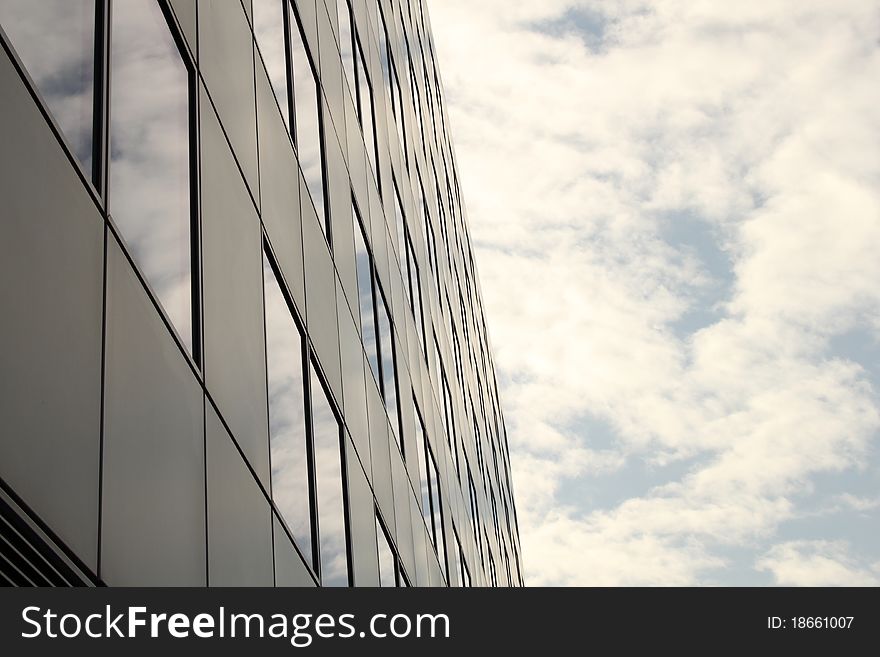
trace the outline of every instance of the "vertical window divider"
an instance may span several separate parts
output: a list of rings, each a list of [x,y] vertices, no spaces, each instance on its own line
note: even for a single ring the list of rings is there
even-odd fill
[[[201,188],[200,125],[201,111],[198,69],[197,64],[185,55],[184,58],[189,69],[190,143],[190,194],[191,216],[191,238],[190,242],[192,265],[191,285],[192,289],[193,359],[200,371],[204,372],[203,352],[204,340],[204,313],[202,237]],[[184,48],[183,53],[189,52]]]
[[[105,212],[108,205],[108,176],[109,146],[109,114],[110,54],[111,0],[97,0],[95,4],[96,9],[95,20],[95,48],[93,102],[93,131],[92,180],[100,196]]]
[[[284,51],[285,59],[285,73],[287,80],[287,87],[286,110],[288,114],[288,127],[294,147],[297,147],[296,116],[294,98],[295,98],[293,85],[294,85],[292,51],[292,46],[290,40],[290,31],[292,28],[291,20],[297,20],[289,13],[293,11],[290,5],[290,0],[283,0],[282,6]]]

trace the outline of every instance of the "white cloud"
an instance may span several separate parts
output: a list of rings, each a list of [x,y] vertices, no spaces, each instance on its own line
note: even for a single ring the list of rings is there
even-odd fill
[[[497,365],[508,382],[501,393],[508,421],[526,571],[531,584],[682,584],[714,581],[729,563],[725,548],[765,551],[782,524],[800,514],[798,505],[818,474],[857,472],[872,458],[880,424],[877,395],[865,370],[872,364],[829,354],[830,339],[856,329],[880,336],[880,147],[880,49],[880,13],[870,1],[796,3],[779,0],[727,3],[674,0],[655,2],[520,2],[445,0],[430,7]],[[666,464],[694,458],[686,473],[607,509],[562,503],[558,495],[562,481],[611,474],[633,460]],[[728,271],[720,273],[704,243],[688,243],[694,224],[705,229]],[[680,322],[692,312],[705,313],[705,323],[683,333]],[[581,25],[602,26],[605,33],[586,39],[576,33],[580,11]],[[585,416],[606,427],[603,434],[581,428]]]
[[[880,569],[877,564],[871,565],[858,563],[851,555],[847,544],[843,542],[821,541],[793,541],[774,546],[757,562],[756,567],[760,570],[770,571],[776,583],[783,586],[880,586]]]

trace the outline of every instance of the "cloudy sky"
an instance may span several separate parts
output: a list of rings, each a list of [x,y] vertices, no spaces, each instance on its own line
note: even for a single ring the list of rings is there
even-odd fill
[[[880,584],[880,83],[880,8],[875,0],[652,0],[428,0],[508,423],[527,582],[532,585],[785,585]]]

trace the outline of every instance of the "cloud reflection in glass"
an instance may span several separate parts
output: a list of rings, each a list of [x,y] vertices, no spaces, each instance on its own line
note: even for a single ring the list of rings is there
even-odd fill
[[[129,0],[115,4],[112,14],[109,198],[111,214],[133,256],[187,347],[192,353],[193,341],[189,110],[189,74],[159,5],[152,0]]]
[[[273,499],[307,562],[313,564],[311,514],[305,416],[304,376],[302,355],[303,339],[293,319],[273,269],[264,255],[264,283],[270,437],[270,450]]]
[[[320,540],[321,581],[323,586],[340,587],[349,585],[347,555],[340,428],[321,382],[312,368],[311,384],[313,443],[315,465],[318,524]]]
[[[95,17],[95,0],[0,0],[0,24],[42,96],[88,176],[92,174],[94,85]]]

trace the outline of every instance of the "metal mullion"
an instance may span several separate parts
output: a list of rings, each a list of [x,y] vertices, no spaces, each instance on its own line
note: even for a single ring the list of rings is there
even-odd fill
[[[108,165],[109,155],[109,112],[111,12],[111,0],[95,0],[95,44],[93,108],[92,180],[106,210],[109,204],[108,187],[109,169]]]
[[[298,155],[298,145],[296,125],[295,98],[294,87],[295,81],[293,67],[293,57],[290,31],[295,20],[291,15],[292,8],[290,5],[290,0],[283,0],[283,5],[282,9],[284,38],[285,64],[285,72],[287,79],[287,88],[286,109],[288,117],[288,125],[290,134]]]

